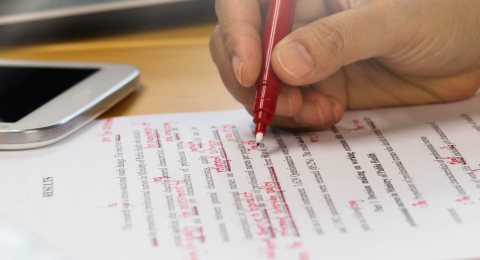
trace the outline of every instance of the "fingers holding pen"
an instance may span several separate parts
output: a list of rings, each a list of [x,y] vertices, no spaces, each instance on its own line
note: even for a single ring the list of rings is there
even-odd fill
[[[212,35],[210,47],[213,59],[218,67],[224,84],[234,97],[246,107],[249,112],[252,108],[255,94],[253,88],[245,88],[241,86],[253,86],[260,72],[262,56],[262,44],[260,35],[261,27],[261,8],[258,0],[242,0],[242,5],[238,5],[237,0],[218,0],[216,8],[219,19],[219,25]],[[273,123],[280,126],[297,128],[301,127],[322,129],[331,125],[338,121],[343,113],[342,107],[337,100],[321,94],[313,94],[301,88],[285,85],[278,99],[276,110],[276,116]],[[317,15],[321,16],[326,14],[326,10],[323,5],[314,5],[309,19]],[[300,0],[297,4],[307,6],[306,3],[323,3],[323,1]],[[246,10],[237,7],[251,5]],[[301,16],[298,21],[303,21]]]
[[[254,88],[246,88],[241,85],[234,75],[234,68],[228,65],[231,61],[229,52],[224,42],[222,40],[218,26],[211,35],[210,46],[212,58],[216,65],[220,73],[221,78],[228,91],[232,94],[233,97],[247,108],[247,110],[251,111],[253,107],[255,94]],[[287,117],[292,117],[300,111],[302,104],[302,94],[298,87],[295,87],[284,85],[283,89],[278,98],[276,112],[277,115]]]
[[[319,127],[330,126],[336,124],[343,116],[344,108],[341,102],[336,98],[332,96],[328,96],[318,92],[309,88],[302,89],[303,102],[301,108],[294,118],[295,122],[300,126],[307,127]]]
[[[216,0],[216,10],[219,21],[219,33],[230,55],[230,63],[233,69],[235,76],[241,85],[248,87],[253,86],[260,72],[262,57],[262,40],[260,34],[262,30],[262,10],[265,17],[268,9],[269,0]],[[297,0],[296,21],[297,24],[304,24],[328,15],[328,9],[324,1],[312,0]]]
[[[297,114],[293,117],[282,116],[278,114],[272,119],[272,124],[281,128],[298,131],[314,131],[327,129],[336,124],[343,117],[344,109],[340,102],[335,98],[330,96],[326,96],[312,90],[307,91],[309,94],[307,94],[302,90],[304,99],[301,108]],[[309,92],[312,91],[313,97]]]
[[[299,87],[287,86],[279,96],[277,107],[276,114],[272,121],[272,125],[278,126],[284,128],[294,130],[320,130],[328,128],[339,122],[343,116],[344,112],[344,108],[341,102],[335,97],[322,94],[308,87]],[[251,106],[246,106],[247,110],[251,113]]]
[[[219,30],[216,28],[212,35],[210,42],[210,46],[212,58],[215,63],[216,64],[223,82],[226,87],[236,100],[243,104],[246,107],[251,110],[253,105],[255,93],[253,88],[246,88],[240,85],[234,74],[234,67],[228,66],[230,61],[229,53],[224,43],[221,39]],[[302,102],[302,95],[298,87],[284,86],[284,87],[278,98],[276,113],[281,116],[292,117],[300,110]]]
[[[284,86],[278,98],[276,110],[275,114],[281,116],[288,117],[292,117],[296,115],[300,110],[302,106],[302,93],[298,87],[288,86]]]

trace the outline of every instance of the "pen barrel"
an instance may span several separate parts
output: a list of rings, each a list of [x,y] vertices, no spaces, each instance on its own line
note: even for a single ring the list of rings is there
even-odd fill
[[[270,0],[270,2],[263,37],[263,51],[262,68],[258,79],[255,85],[256,96],[253,111],[255,125],[261,122],[262,126],[257,130],[265,134],[266,126],[270,125],[276,109],[278,96],[282,90],[282,83],[275,74],[272,67],[271,62],[273,50],[278,43],[280,41],[292,31],[295,10],[296,0]]]
[[[262,122],[263,123],[269,125],[275,113],[278,97],[280,93],[281,89],[276,86],[268,85],[261,85],[256,88],[256,93],[254,107],[253,111],[254,115],[254,123]]]
[[[280,41],[288,35],[292,30],[295,10],[296,0],[270,0],[267,19],[265,24],[263,38],[263,55],[261,72],[255,86],[260,86],[264,84],[276,87],[281,91],[281,82],[275,74],[272,67],[271,62],[273,50],[278,43]]]

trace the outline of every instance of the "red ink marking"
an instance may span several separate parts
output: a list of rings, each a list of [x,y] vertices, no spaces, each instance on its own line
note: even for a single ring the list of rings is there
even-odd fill
[[[180,185],[185,183],[185,180],[168,180],[171,184],[171,185],[175,186]]]
[[[460,161],[461,160],[463,165],[466,165],[466,162],[463,157],[460,157]]]
[[[411,204],[416,207],[417,206],[428,206],[427,201],[425,200],[421,200],[423,201],[419,201],[416,203]]]
[[[315,142],[319,142],[319,137],[317,136],[313,136],[315,137],[310,137],[310,142],[315,143]]]
[[[163,177],[154,177],[153,180],[154,178],[154,182],[162,182]]]
[[[124,206],[129,207],[135,207],[135,206],[127,203],[123,203]]]
[[[359,120],[355,119],[351,121],[350,121],[354,126],[354,128],[350,128],[349,130],[351,131],[355,131],[364,129],[365,128],[363,124],[361,124]],[[347,122],[349,122],[348,120]]]
[[[198,151],[198,150],[194,142],[188,142],[187,144],[191,151],[192,152]]]
[[[365,201],[363,200],[355,200],[347,202],[350,204],[350,208],[355,209],[360,209],[359,204],[359,202],[363,203]]]
[[[159,136],[158,130],[155,130],[156,139],[157,143],[157,148],[162,148],[160,138],[160,134]]]
[[[372,122],[368,122],[366,123],[370,125],[372,129],[377,129],[375,124]]]
[[[177,181],[170,181],[172,187],[175,191],[177,195],[177,196],[176,200],[179,207],[182,211],[180,215],[180,217],[191,217],[192,213],[189,209],[190,209],[188,201],[186,197],[186,193],[184,184],[186,180],[181,180]]]
[[[446,157],[442,159],[449,160],[451,160],[446,162],[449,164],[454,165],[459,164],[461,163],[457,157]]]
[[[231,172],[231,170],[228,158],[226,153],[218,131],[217,129],[216,132],[218,139],[219,142],[224,155],[225,160],[227,165],[228,171],[229,172]]]
[[[269,228],[268,226],[271,235],[273,239],[274,237],[275,239],[275,236],[272,226],[270,218],[266,209],[263,209],[269,225]]]
[[[217,173],[224,172],[225,172],[225,167],[221,158],[219,157],[221,156],[210,156],[207,158],[213,159],[214,167],[209,167],[212,169],[217,171]]]
[[[245,212],[257,212],[259,209],[254,199],[254,197],[252,193],[249,193],[245,192],[242,194],[245,198],[244,202],[245,201],[247,202],[249,209],[250,210]]]
[[[185,226],[184,231],[186,238],[187,241],[198,240],[202,241],[200,242],[205,242],[205,238],[202,227],[186,227]],[[195,231],[199,233],[198,237],[197,235],[196,237],[194,234]]]
[[[211,140],[209,142],[209,149],[206,150],[210,153],[208,154],[214,154],[218,153],[217,148],[216,150],[216,145],[215,141]]]
[[[278,217],[280,229],[281,230],[280,234],[284,237],[288,236],[288,230],[289,230],[288,228],[287,221],[285,217]]]
[[[172,128],[170,124],[171,123],[164,123],[164,129],[167,143],[168,142],[172,142],[174,141],[173,139],[172,132]]]
[[[459,199],[455,199],[455,201],[460,202],[466,202],[470,201],[470,196],[464,196],[463,198]]]
[[[261,213],[260,212],[259,207],[256,203],[253,193],[245,192],[241,194],[243,195],[242,201],[246,202],[248,206],[248,210],[245,210],[245,212],[249,213],[252,218],[253,222],[252,226],[256,227],[255,232],[255,234],[259,236],[268,235],[268,233],[267,229],[264,224],[265,216],[262,217]]]
[[[231,126],[229,123],[228,125],[224,125],[216,127],[217,126],[212,126],[212,128],[216,128],[223,131],[229,131],[229,128],[231,128]]]
[[[148,149],[155,148],[155,141],[154,136],[150,127],[145,127],[144,130],[146,136],[146,140],[147,146],[144,148]]]
[[[175,136],[176,140],[180,140],[180,137],[178,133],[175,133]]]
[[[249,151],[254,150],[258,150],[258,147],[255,141],[251,140],[252,141],[237,141],[240,142],[246,145],[247,145],[251,147],[247,149]]]
[[[307,251],[303,251],[305,252],[300,252],[299,256],[299,260],[310,260],[310,259],[309,255]]]
[[[198,211],[197,206],[193,206],[194,214],[198,216],[199,215]]]
[[[165,135],[170,136],[171,134],[172,127],[171,126],[169,123],[164,123]]]
[[[186,244],[182,247],[188,252],[189,258],[191,260],[198,260],[199,258],[199,252],[194,242],[196,240],[200,238],[195,237],[193,233],[194,231],[200,229],[197,227],[185,227],[182,231],[183,235],[184,233]],[[202,232],[200,239],[203,239],[204,242],[203,231],[200,231]]]
[[[108,131],[103,132],[102,134],[98,134],[95,136],[108,136],[112,134],[112,132]]]
[[[264,255],[266,255],[267,259],[273,260],[276,259],[276,253],[275,255],[276,245],[268,238],[263,239],[263,240],[266,244],[266,248],[260,248],[259,253],[259,254]]]
[[[297,227],[294,221],[288,205],[286,201],[284,196],[283,191],[280,186],[280,182],[278,180],[277,175],[273,167],[269,167],[272,172],[275,179],[276,180],[274,180],[277,185],[284,204],[285,204],[285,207],[287,210],[288,215],[293,226],[296,234],[296,236],[300,237]]]
[[[108,208],[112,208],[117,206],[117,203],[112,203],[114,204],[110,204],[109,203]]]
[[[274,210],[272,214],[279,214],[283,213],[283,211],[279,203],[277,196],[273,195],[271,195],[269,199],[271,203]]]
[[[185,183],[185,180],[169,180],[171,184],[172,185],[177,186],[175,185],[180,185]]]
[[[132,123],[132,125],[137,125],[150,126],[151,124],[147,122],[142,122],[144,123]]]
[[[477,171],[480,171],[480,168],[479,169],[471,170],[475,172]],[[478,165],[480,166],[480,164]]]
[[[265,186],[266,187],[260,187],[260,189],[265,189],[266,191],[266,193],[275,193],[274,187],[276,186],[273,186],[277,183],[273,182],[264,182]]]
[[[353,209],[358,209],[360,208],[358,204],[358,202],[364,202],[364,200],[352,200],[347,203],[350,204],[350,208]]]
[[[203,228],[201,227],[198,228],[198,229],[200,233],[200,239],[202,242],[203,244],[205,241],[205,237],[203,232]]]
[[[256,142],[252,140],[250,141],[240,141],[244,144],[256,146]]]
[[[111,128],[113,124],[113,118],[108,118],[104,120],[102,127],[103,130],[107,131],[111,130]]]
[[[117,141],[120,141],[121,139],[120,135],[116,135],[117,139]]]
[[[303,139],[301,138],[303,137],[298,137],[298,139],[300,143],[304,143]]]
[[[158,246],[157,238],[152,238],[153,245],[156,247]]]
[[[291,246],[287,246],[288,249],[292,250],[296,248],[300,248],[302,247],[302,243],[300,242],[294,242]]]

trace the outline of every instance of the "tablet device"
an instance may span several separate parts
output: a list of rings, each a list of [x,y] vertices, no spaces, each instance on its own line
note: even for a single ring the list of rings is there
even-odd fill
[[[91,121],[128,95],[139,86],[139,70],[133,66],[114,64],[83,63],[45,62],[0,60],[0,150],[8,150],[29,149],[45,146],[56,142],[66,137]]]

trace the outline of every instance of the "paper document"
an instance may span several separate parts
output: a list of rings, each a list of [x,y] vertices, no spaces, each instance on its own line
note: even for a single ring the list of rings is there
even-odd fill
[[[244,111],[172,114],[111,118],[94,122],[76,134],[57,144],[39,149],[14,152],[0,152],[0,213],[18,223],[75,259],[176,259],[180,260],[269,259],[357,259],[379,260],[392,259],[426,260],[439,259],[480,259],[479,237],[480,225],[480,95],[468,100],[449,104],[347,112],[343,120],[336,126],[321,132],[289,132],[276,128],[269,129],[261,145],[255,146],[251,117]]]

